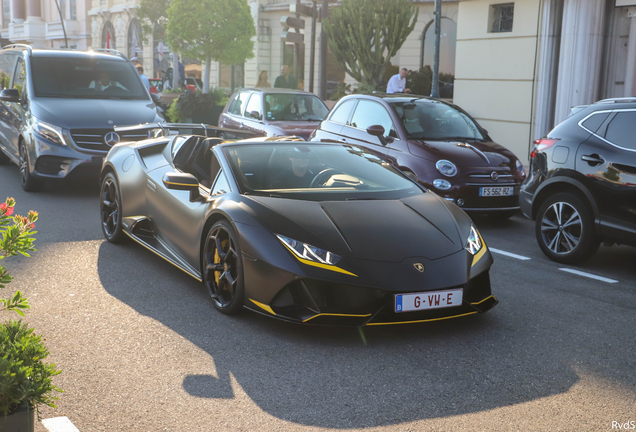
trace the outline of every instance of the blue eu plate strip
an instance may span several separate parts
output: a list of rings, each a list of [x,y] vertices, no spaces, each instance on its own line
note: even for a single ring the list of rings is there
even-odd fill
[[[395,303],[396,312],[401,312],[402,310],[402,295],[396,295],[396,305]]]

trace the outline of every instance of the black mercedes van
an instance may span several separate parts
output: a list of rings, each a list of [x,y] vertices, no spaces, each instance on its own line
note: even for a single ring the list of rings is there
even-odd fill
[[[162,122],[156,106],[131,62],[123,54],[113,50],[80,51],[43,49],[35,49],[27,45],[9,45],[0,50],[0,163],[14,162],[19,165],[22,188],[28,192],[43,188],[46,179],[69,177],[98,177],[102,162],[111,147],[121,141],[135,141],[148,138],[148,134],[133,132],[129,134],[115,132],[113,127]]]

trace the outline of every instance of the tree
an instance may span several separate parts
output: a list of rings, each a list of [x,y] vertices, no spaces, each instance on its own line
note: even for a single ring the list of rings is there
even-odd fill
[[[385,70],[408,36],[413,30],[417,21],[418,9],[413,5],[411,0],[343,0],[341,6],[330,10],[330,15],[325,21],[323,26],[328,38],[328,44],[334,56],[343,69],[358,82],[378,88]]]
[[[170,0],[141,0],[141,1],[137,10],[137,18],[139,19],[141,26],[141,36],[144,42],[147,42],[149,35],[152,35],[154,39],[164,40],[168,21],[167,10],[170,4]]]
[[[249,6],[245,0],[172,0],[167,12],[168,19],[167,32],[168,46],[186,56],[206,60],[206,65],[203,77],[204,84],[202,92],[207,93],[209,88],[210,66],[211,61],[217,61],[227,64],[237,64],[253,57],[254,44],[251,37],[257,35]]]

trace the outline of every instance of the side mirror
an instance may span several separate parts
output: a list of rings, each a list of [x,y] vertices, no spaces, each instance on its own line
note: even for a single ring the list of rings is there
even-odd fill
[[[374,136],[378,137],[383,146],[387,146],[387,141],[384,136],[385,134],[385,130],[383,126],[379,125],[372,125],[367,128],[367,133]]]
[[[158,94],[154,93],[150,93],[151,98],[156,105],[159,106],[161,105],[161,98]]]
[[[260,120],[261,120],[261,115],[257,110],[256,112],[255,110],[250,112],[250,116],[255,119]]]
[[[162,180],[167,189],[190,191],[190,201],[196,201],[200,197],[199,188],[199,183],[197,179],[194,175],[187,173],[170,172],[165,174]]]
[[[5,89],[0,92],[0,99],[1,101],[12,102],[19,102],[20,100],[20,95],[18,90],[16,89]]]

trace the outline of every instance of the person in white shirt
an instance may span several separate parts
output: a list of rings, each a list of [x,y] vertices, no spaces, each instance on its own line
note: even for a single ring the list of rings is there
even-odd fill
[[[407,68],[402,68],[399,73],[391,77],[387,85],[386,93],[410,93],[409,89],[405,88],[406,84]]]

